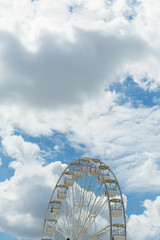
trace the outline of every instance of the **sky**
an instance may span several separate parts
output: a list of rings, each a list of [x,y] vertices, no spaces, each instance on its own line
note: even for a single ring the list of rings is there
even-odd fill
[[[58,0],[0,0],[0,240],[35,240],[40,239],[45,214],[52,191],[58,179],[65,167],[75,159],[86,156],[100,159],[112,168],[117,177],[123,193],[126,197],[127,240],[160,240],[160,108],[160,9],[160,0],[153,0]]]

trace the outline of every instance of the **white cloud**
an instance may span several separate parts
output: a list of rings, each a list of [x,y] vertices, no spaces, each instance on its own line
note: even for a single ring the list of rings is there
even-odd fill
[[[159,196],[153,201],[149,200],[145,200],[144,203],[145,211],[140,215],[131,215],[127,224],[128,234],[127,236],[128,240],[132,240],[137,239],[141,240],[150,239],[159,240],[160,234],[160,225],[159,221],[160,217],[160,196]]]
[[[60,152],[60,148],[57,144],[56,146],[55,144],[54,149],[56,152]]]
[[[0,84],[1,84],[1,103],[10,103],[18,105],[21,104],[41,109],[46,108],[56,108],[65,106],[69,104],[76,104],[96,95],[100,95],[104,88],[104,86],[114,80],[115,75],[126,73],[128,66],[145,62],[149,64],[148,60],[153,54],[150,48],[141,37],[135,36],[118,36],[112,33],[108,34],[90,31],[76,30],[76,42],[71,42],[66,40],[55,35],[45,34],[45,37],[39,38],[39,47],[36,53],[30,52],[13,36],[5,33],[1,33],[1,56],[0,60],[2,64]]]
[[[52,134],[52,131],[49,124],[48,123],[45,119],[49,113],[45,112],[39,113],[41,112],[32,111],[29,109],[23,108],[13,105],[9,104],[11,105],[4,105],[0,107],[0,135],[3,137],[10,135],[14,133],[14,129],[19,128],[25,130],[25,132],[32,136],[36,136],[43,135],[47,136]]]
[[[2,164],[2,160],[0,156],[0,167]]]
[[[10,167],[12,167],[15,171],[14,175],[9,179],[7,179],[3,182],[0,182],[0,206],[1,204],[0,213],[0,220],[1,230],[9,233],[18,237],[33,238],[38,237],[41,235],[45,213],[52,191],[60,175],[66,166],[60,162],[54,162],[47,165],[43,165],[39,160],[41,156],[40,150],[38,146],[29,142],[25,142],[22,137],[14,136],[9,136],[3,141],[3,145],[5,149],[9,156],[15,158],[16,160],[10,162]]]
[[[61,110],[49,111],[41,111],[41,113],[36,113],[25,108],[25,113],[19,109],[15,114],[2,114],[2,119],[4,118],[7,125],[3,129],[4,131],[2,135],[4,139],[3,142],[5,145],[5,135],[8,131],[4,129],[19,128],[32,136],[51,135],[54,130],[63,133],[71,145],[76,149],[80,149],[87,156],[95,156],[101,158],[114,169],[121,185],[128,191],[145,191],[146,183],[148,187],[148,192],[153,190],[158,191],[160,190],[158,183],[159,181],[159,159],[160,155],[159,146],[160,139],[159,128],[159,118],[160,110],[158,106],[147,108],[142,105],[137,108],[135,108],[130,104],[121,105],[117,104],[117,95],[113,92],[104,92],[101,96],[97,96],[94,100],[92,99],[80,106]],[[12,141],[18,142],[19,149],[23,141],[22,141],[21,137],[14,137]],[[11,154],[14,156],[21,157],[19,152],[15,152]],[[11,152],[10,145],[6,143],[6,149]],[[37,147],[33,144],[32,148],[38,151]],[[22,155],[25,156],[25,148]]]
[[[25,162],[29,164],[35,161],[40,160],[39,154],[40,154],[40,150],[38,145],[33,143],[27,142],[24,141],[22,137],[23,136],[7,136],[2,140],[2,144],[6,151],[8,156],[9,156],[12,158],[16,159],[16,160],[24,163]],[[38,157],[39,159],[37,159]]]
[[[86,154],[93,156],[101,156],[102,159],[106,159],[106,163],[110,164],[112,168],[116,168],[116,172],[121,183],[129,191],[146,191],[145,185],[149,191],[155,190],[160,191],[159,180],[159,160],[160,154],[158,145],[160,140],[159,130],[159,117],[160,111],[159,107],[151,109],[147,108],[141,108],[135,109],[128,106],[115,106],[106,114],[100,115],[95,117],[89,118],[88,124],[83,124],[82,119],[75,119],[76,124],[73,124],[73,134],[68,136],[73,145],[76,143],[86,144]]]
[[[126,186],[128,190],[137,189],[137,191],[146,191],[145,187],[147,184],[147,187],[148,191],[152,191],[157,189],[159,192],[160,188],[160,176],[159,161],[156,162],[153,157],[148,157],[146,153],[146,158],[143,163],[137,164],[137,166],[129,169],[127,170],[129,171],[127,175],[129,176],[130,175],[132,177],[128,178],[128,180]],[[150,154],[152,155],[154,156],[154,154]],[[158,157],[159,159],[159,156]]]
[[[140,9],[146,16],[147,20],[150,16],[148,10],[150,5],[158,18],[156,10],[158,3],[149,5],[144,2],[138,5],[125,1],[115,1],[111,4],[107,5],[104,1],[92,1],[92,5],[89,1],[70,2],[62,1],[58,3],[49,0],[34,3],[23,1],[14,1],[12,5],[9,1],[5,3],[2,1],[2,8],[1,13],[3,22],[7,24],[4,15],[4,10],[7,15],[8,26],[1,25],[1,50],[0,48],[1,76],[0,82],[1,88],[1,103],[8,103],[12,102],[14,104],[39,108],[55,108],[82,102],[101,93],[106,83],[123,78],[128,74],[132,74],[138,83],[145,87],[142,79],[147,76],[149,81],[153,83],[149,87],[154,89],[159,83],[159,45],[153,45],[149,38],[144,38],[145,34],[148,30],[140,16]],[[124,16],[127,11],[133,10],[137,12],[137,16],[134,21],[128,22]],[[105,13],[111,11],[113,15],[104,21]],[[75,13],[69,13],[69,6],[75,6]],[[30,42],[30,35],[39,32],[39,34],[33,37],[35,39]],[[159,40],[159,36],[155,28],[155,38]],[[30,49],[33,45],[36,46],[36,51]],[[140,22],[143,27],[143,32],[139,28]],[[10,31],[10,20],[12,27],[13,31]],[[68,26],[66,31],[64,31],[65,26]],[[20,7],[23,11],[18,11]],[[66,38],[67,33],[70,37]]]
[[[58,129],[65,133],[72,146],[83,151],[85,155],[101,157],[103,159],[115,170],[121,185],[125,187],[127,191],[146,191],[145,185],[148,185],[148,191],[153,191],[151,190],[160,191],[159,180],[159,160],[160,156],[159,145],[160,140],[159,127],[159,118],[160,110],[158,106],[152,107],[145,107],[142,105],[135,109],[131,104],[121,105],[121,106],[116,103],[116,95],[108,92],[98,98],[91,100],[84,104],[75,111],[67,111],[62,115],[57,114],[51,117],[50,122],[52,129]],[[65,126],[61,128],[60,126]]]

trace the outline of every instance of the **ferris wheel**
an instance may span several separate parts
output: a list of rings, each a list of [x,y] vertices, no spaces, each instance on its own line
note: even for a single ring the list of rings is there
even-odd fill
[[[112,170],[99,159],[85,157],[73,161],[64,171],[60,177],[54,189],[49,202],[44,222],[41,240],[97,240],[95,239],[104,240],[126,240],[126,224],[124,204],[122,195],[119,184]]]

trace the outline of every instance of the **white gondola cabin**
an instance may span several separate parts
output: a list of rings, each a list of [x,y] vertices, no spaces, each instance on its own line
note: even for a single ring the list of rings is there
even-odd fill
[[[74,184],[74,180],[72,179],[66,178],[64,182],[64,183],[67,187],[75,185]]]
[[[60,185],[56,187],[60,188],[57,190],[57,198],[62,200],[65,199],[66,199],[67,195],[67,190],[65,185]],[[63,186],[65,187],[62,187]]]
[[[54,233],[55,232],[55,228],[54,228],[50,226],[49,225],[46,229],[46,232],[49,233]]]
[[[108,193],[110,198],[113,197],[115,197],[117,194],[117,190],[115,189],[108,189]]]
[[[113,228],[112,232],[113,240],[126,240],[125,236],[124,225],[125,224],[120,224],[116,223],[112,225],[112,230]]]
[[[43,240],[53,240],[53,238],[43,238]]]
[[[91,167],[90,172],[91,175],[97,175],[97,171],[96,167]]]
[[[51,203],[51,214],[55,215],[59,215],[61,210],[60,211],[61,205],[61,201],[55,200],[54,199]]]
[[[122,208],[122,200],[117,198],[112,199],[110,200],[111,204],[111,211],[112,217],[121,217],[122,215],[122,211],[123,213]]]
[[[83,173],[79,170],[75,170],[73,173],[73,177],[76,178],[78,178],[82,177]]]
[[[58,192],[57,194],[57,198],[60,199],[66,199],[67,195],[65,192]]]
[[[98,182],[103,182],[103,178],[104,180],[105,181],[106,181],[110,178],[108,174],[101,174],[103,175],[99,175],[97,178]]]
[[[82,173],[90,173],[90,167],[85,165],[83,166],[82,167],[82,171],[81,169]]]
[[[117,181],[114,179],[108,179],[107,181],[106,179],[108,194],[110,198],[112,198],[116,196],[117,194],[117,186],[116,185]],[[106,192],[105,195],[107,195]]]
[[[52,222],[52,224],[55,224],[57,222],[56,219],[47,219],[47,222],[46,233],[54,233],[55,232],[55,228],[48,223]]]

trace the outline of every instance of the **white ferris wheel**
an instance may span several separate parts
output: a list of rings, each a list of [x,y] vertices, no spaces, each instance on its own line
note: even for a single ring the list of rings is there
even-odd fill
[[[126,240],[126,224],[124,204],[119,184],[113,172],[110,167],[103,163],[101,160],[92,158],[85,157],[73,161],[64,171],[60,177],[54,189],[49,202],[44,223],[41,240],[97,240],[95,239],[104,240]]]

